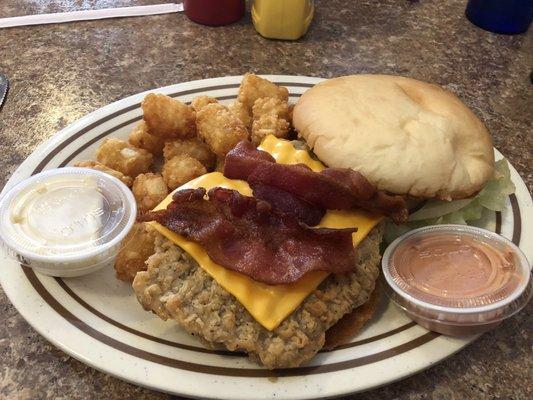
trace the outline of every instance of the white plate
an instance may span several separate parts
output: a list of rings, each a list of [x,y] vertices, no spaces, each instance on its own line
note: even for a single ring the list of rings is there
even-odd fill
[[[0,281],[9,298],[26,320],[44,337],[70,355],[95,368],[133,383],[158,390],[186,396],[223,399],[322,398],[361,391],[401,379],[424,369],[455,353],[471,342],[476,337],[452,338],[429,332],[415,324],[385,299],[373,318],[350,344],[331,352],[320,353],[309,363],[301,367],[272,372],[250,362],[243,355],[204,349],[199,342],[185,333],[171,321],[165,323],[151,313],[145,312],[137,302],[129,285],[115,279],[112,267],[84,277],[57,279],[37,274],[29,269],[25,269],[1,252],[3,260]],[[98,142],[106,137],[126,137],[135,123],[141,119],[140,103],[146,92],[116,102],[90,114],[64,129],[34,151],[12,176],[6,188],[44,169],[69,165],[81,159],[93,159]],[[528,190],[515,170],[511,168],[512,178],[517,187],[516,196],[510,196],[506,210],[482,223],[489,229],[498,231],[521,246],[531,262],[533,254],[532,202]],[[235,98],[241,77],[226,77],[177,84],[156,90],[187,102],[197,95],[211,95],[225,102]],[[266,76],[271,80],[287,87],[293,101],[308,88],[322,79],[291,76]]]

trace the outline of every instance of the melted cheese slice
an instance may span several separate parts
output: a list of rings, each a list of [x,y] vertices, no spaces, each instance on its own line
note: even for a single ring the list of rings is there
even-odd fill
[[[241,273],[222,267],[211,260],[202,246],[175,233],[156,222],[149,223],[158,231],[193,257],[198,264],[219,284],[236,298],[247,309],[257,322],[269,330],[273,330],[307,298],[330,273],[321,271],[313,271],[305,275],[297,281],[289,284],[270,285],[256,281]],[[354,247],[359,244],[382,218],[359,210],[328,210],[318,226],[332,228],[358,227],[358,231],[353,234]],[[302,163],[307,165],[317,172],[325,168],[323,164],[311,158],[306,150],[296,150],[289,141],[278,139],[273,136],[268,136],[262,143],[260,148],[270,153],[279,163],[290,164]],[[222,187],[239,191],[242,195],[251,196],[252,190],[245,181],[228,179],[218,172],[214,172],[202,176],[189,182],[178,189],[194,188],[203,187],[208,190],[214,187]],[[164,209],[172,200],[171,194],[155,209]]]

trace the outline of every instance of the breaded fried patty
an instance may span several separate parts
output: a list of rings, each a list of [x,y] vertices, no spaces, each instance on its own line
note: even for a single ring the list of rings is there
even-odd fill
[[[201,338],[211,348],[225,348],[231,351],[245,351],[252,358],[272,369],[297,366],[313,357],[324,345],[326,331],[343,316],[367,301],[374,288],[379,271],[379,245],[382,239],[383,229],[380,223],[358,246],[358,263],[354,273],[331,275],[288,317],[274,331],[269,331],[259,324],[242,305],[203,270],[187,253],[160,234],[156,239],[156,253],[147,260],[147,271],[140,272],[136,275],[133,285],[138,300],[146,310],[152,311],[164,320],[173,319],[189,332]]]

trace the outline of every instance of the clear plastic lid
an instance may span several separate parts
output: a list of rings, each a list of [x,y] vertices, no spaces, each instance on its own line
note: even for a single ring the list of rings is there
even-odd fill
[[[393,242],[386,250],[382,259],[383,275],[392,290],[391,297],[409,312],[429,318],[452,322],[457,321],[477,323],[504,319],[521,309],[531,297],[530,267],[526,257],[516,245],[500,235],[477,227],[458,225],[436,225],[410,231]]]
[[[19,260],[26,260],[28,264],[32,262],[61,263],[78,262],[102,255],[108,250],[116,247],[130,230],[136,218],[136,204],[132,193],[121,181],[107,174],[92,169],[68,167],[50,170],[35,175],[11,188],[0,200],[0,238],[8,251]]]

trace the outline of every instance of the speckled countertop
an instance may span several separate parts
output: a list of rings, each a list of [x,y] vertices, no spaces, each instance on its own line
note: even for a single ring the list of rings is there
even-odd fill
[[[315,20],[307,36],[298,42],[268,41],[256,34],[248,16],[234,25],[218,28],[208,28],[190,22],[180,14],[44,26],[24,27],[0,30],[0,71],[10,78],[12,86],[5,106],[0,113],[0,186],[40,142],[87,113],[118,99],[144,90],[194,79],[241,74],[248,71],[270,74],[295,74],[327,77],[356,73],[377,73],[400,74],[441,84],[459,95],[485,122],[493,134],[495,145],[519,171],[531,191],[533,187],[533,134],[532,129],[533,89],[529,76],[533,51],[532,34],[511,37],[485,32],[471,25],[463,16],[465,1],[453,0],[408,1],[404,0],[360,1],[318,0]],[[526,309],[448,360],[420,374],[382,388],[351,397],[357,399],[533,399],[533,342],[531,333],[533,308],[531,301]],[[20,316],[0,289],[0,399],[168,399],[173,397],[129,384],[93,369],[71,358],[40,337]],[[1,0],[0,17],[98,7],[154,3],[159,1],[93,0]]]

